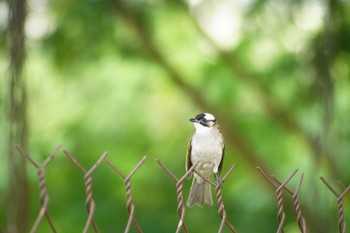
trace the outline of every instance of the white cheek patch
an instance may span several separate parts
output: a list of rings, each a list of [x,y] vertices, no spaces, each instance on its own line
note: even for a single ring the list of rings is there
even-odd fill
[[[207,123],[208,127],[210,127],[216,124],[215,123],[214,121],[208,121]]]
[[[197,133],[208,132],[206,131],[210,130],[210,128],[202,125],[199,123],[194,123],[195,129],[196,127],[196,131]]]

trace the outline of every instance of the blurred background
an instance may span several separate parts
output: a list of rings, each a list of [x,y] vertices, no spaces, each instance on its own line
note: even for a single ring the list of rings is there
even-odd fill
[[[19,144],[40,164],[59,145],[69,152],[88,170],[104,151],[109,151],[109,159],[125,173],[129,173],[145,154],[149,158],[132,179],[132,187],[137,220],[145,232],[175,232],[177,223],[175,182],[154,162],[158,158],[178,176],[183,176],[187,144],[195,129],[188,119],[202,112],[211,112],[216,116],[225,137],[226,151],[223,173],[235,162],[237,166],[224,184],[223,197],[229,220],[239,232],[271,233],[277,230],[277,209],[274,190],[256,170],[257,165],[284,181],[295,168],[300,169],[288,186],[294,190],[302,173],[306,174],[300,192],[301,204],[310,232],[324,233],[337,232],[337,199],[318,178],[322,175],[340,191],[336,181],[350,184],[350,123],[350,3],[345,0],[301,0],[295,1],[273,0],[112,0],[9,0],[0,2],[0,62],[1,84],[0,107],[1,148],[0,165],[0,231],[9,233],[28,232],[35,220],[40,209],[38,180],[35,168],[21,158],[13,146]],[[48,210],[59,232],[81,232],[86,222],[84,176],[60,151],[46,170],[47,183],[50,202]],[[123,232],[127,221],[124,186],[121,178],[104,163],[93,174],[93,191],[96,207],[95,218],[101,232]],[[216,206],[187,209],[186,224],[191,232],[217,232],[220,222]],[[285,232],[299,232],[290,196],[285,195],[286,217]],[[44,218],[38,232],[50,232],[48,223]],[[349,205],[348,198],[345,202],[345,216],[350,220]],[[191,181],[185,181],[184,186],[186,199]]]

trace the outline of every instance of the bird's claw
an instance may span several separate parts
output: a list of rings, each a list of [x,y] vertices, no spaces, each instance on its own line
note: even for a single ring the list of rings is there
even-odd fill
[[[221,186],[224,181],[221,179],[217,173],[214,173],[214,177],[217,183],[217,186]]]

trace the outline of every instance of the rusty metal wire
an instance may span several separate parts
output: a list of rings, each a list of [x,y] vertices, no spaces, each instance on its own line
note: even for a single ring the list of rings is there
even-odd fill
[[[307,232],[306,221],[302,214],[299,198],[298,193],[299,193],[302,182],[303,181],[304,173],[302,173],[300,178],[296,189],[295,192],[291,191],[288,187],[284,186],[284,188],[288,193],[292,195],[294,207],[295,207],[295,214],[296,212],[298,226],[302,233],[306,233]],[[282,183],[279,179],[274,176],[271,176],[275,182],[276,181],[280,186]]]
[[[283,203],[283,190],[285,190],[290,194],[292,195],[293,200],[299,228],[302,233],[306,233],[307,232],[306,221],[302,214],[300,203],[298,195],[302,182],[304,174],[302,174],[296,189],[295,192],[291,191],[286,185],[294,176],[298,171],[298,169],[295,169],[287,179],[283,182],[280,181],[277,177],[273,176],[274,175],[269,176],[259,167],[257,167],[257,169],[263,176],[267,181],[273,185],[276,191],[277,202],[278,210],[278,215],[277,213],[279,226],[278,225],[277,233],[284,233],[283,226],[286,217],[285,215]]]
[[[190,173],[191,175],[198,164],[198,163],[191,167],[182,177],[178,178],[158,159],[156,161],[172,178],[176,181],[177,195],[177,200],[178,204],[177,208],[177,212],[179,219],[178,225],[177,228],[176,233],[180,233],[181,228],[187,233],[188,233],[188,230],[184,222],[185,215],[186,209],[184,204],[183,191],[183,182],[185,178],[190,176]]]
[[[135,218],[135,206],[132,199],[131,186],[131,179],[132,177],[145,161],[147,158],[147,156],[144,156],[134,168],[127,176],[119,169],[114,165],[108,159],[104,159],[107,164],[122,177],[123,177],[125,186],[126,194],[126,199],[127,199],[126,203],[126,207],[129,215],[129,219],[127,225],[125,229],[125,233],[129,232],[132,224],[134,225],[139,233],[143,232],[141,228],[137,222]]]
[[[184,179],[194,172],[200,176],[208,182],[215,188],[216,192],[218,207],[218,212],[221,219],[220,229],[219,227],[218,233],[222,232],[225,225],[228,227],[231,232],[236,233],[236,231],[232,224],[229,223],[225,209],[222,197],[222,184],[227,178],[234,168],[235,164],[232,165],[219,184],[216,184],[196,170],[195,169],[198,163],[190,168],[180,179],[175,176],[160,160],[156,160],[159,165],[176,181],[178,206],[177,208],[179,219],[178,227],[177,228],[176,233],[180,232],[181,228],[187,233],[188,231],[184,223],[185,212],[185,208],[183,200],[183,187],[182,182],[183,184]]]
[[[84,178],[86,190],[86,207],[88,214],[88,218],[85,225],[83,232],[84,233],[88,232],[90,226],[92,223],[93,228],[96,233],[100,233],[99,232],[96,222],[94,220],[93,216],[95,209],[95,203],[92,197],[92,180],[91,175],[101,163],[108,155],[108,152],[103,153],[96,163],[89,169],[91,170],[86,170],[70,153],[65,150],[64,149],[64,154],[68,157],[71,162],[84,173]]]
[[[326,180],[325,178],[321,176],[320,178],[327,188],[337,197],[338,211],[338,218],[339,216],[338,223],[338,229],[340,233],[345,233],[347,228],[347,225],[345,220],[343,202],[343,198],[350,190],[350,185],[346,187],[340,182],[338,182],[344,190],[343,192],[339,194]]]
[[[47,220],[52,231],[52,232],[56,233],[57,232],[47,210],[49,202],[49,197],[47,193],[47,189],[45,175],[45,169],[50,162],[51,162],[58,152],[61,147],[62,146],[59,146],[54,150],[52,154],[48,156],[46,160],[40,165],[33,160],[20,146],[16,146],[16,148],[20,154],[32,164],[37,170],[39,178],[40,196],[41,209],[40,210],[36,220],[32,228],[31,229],[30,233],[32,233],[36,232],[44,216],[45,216]]]
[[[199,172],[195,170],[194,172],[200,176],[208,182],[213,186],[215,187],[217,199],[218,207],[218,212],[221,219],[222,220],[220,226],[218,233],[221,233],[223,230],[225,224],[229,229],[231,232],[236,233],[236,231],[232,224],[229,223],[227,219],[227,215],[225,210],[223,201],[222,196],[222,185],[234,168],[235,166],[235,164],[233,164],[228,171],[221,180],[222,181],[218,184],[215,183],[211,181],[211,180],[204,176]]]
[[[235,166],[235,164],[233,164],[225,175],[222,179],[222,183],[216,185],[215,188],[217,196],[217,200],[218,204],[219,207],[218,212],[222,220],[220,226],[219,231],[217,232],[221,233],[223,231],[224,223],[229,228],[231,232],[236,233],[236,231],[234,227],[228,222],[227,217],[226,211],[224,207],[224,203],[222,197],[222,185],[221,185],[227,178],[234,168]]]
[[[131,185],[131,179],[140,168],[146,160],[147,156],[143,157],[127,176],[108,159],[107,160],[108,152],[103,153],[93,166],[88,170],[83,167],[71,154],[64,150],[66,156],[84,175],[86,197],[85,202],[88,215],[83,231],[83,233],[89,232],[90,228],[96,233],[100,232],[94,219],[95,205],[92,194],[92,174],[103,161],[122,177],[124,181],[126,197],[126,208],[129,215],[128,221],[124,231],[126,233],[130,232],[132,225],[136,228],[137,232],[142,233],[143,232],[135,217],[135,205],[132,198]],[[216,192],[218,211],[221,221],[218,233],[222,233],[225,226],[232,232],[236,233],[235,228],[229,223],[222,196],[222,184],[228,177],[234,169],[235,164],[233,164],[218,184],[203,175],[195,169],[197,165],[192,166],[192,168],[180,177],[175,176],[160,160],[155,160],[169,175],[176,183],[177,197],[177,209],[178,221],[176,233],[183,231],[189,233],[187,226],[185,225],[186,207],[184,203],[183,188],[183,181],[195,172],[214,187]],[[278,210],[277,214],[278,226],[277,233],[284,233],[283,225],[285,221],[286,217],[283,201],[283,190],[292,196],[298,225],[300,232],[307,233],[306,221],[302,214],[299,197],[298,195],[301,187],[304,175],[302,172],[301,176],[294,192],[286,186],[299,170],[295,169],[284,182],[272,175],[267,175],[261,168],[257,167],[258,170],[275,189]],[[41,207],[37,217],[29,233],[36,233],[45,216],[52,233],[58,233],[48,212],[49,198],[47,188],[45,170],[49,164],[60,151],[61,146],[59,146],[46,158],[44,162],[40,165],[19,146],[15,146],[18,152],[37,169],[39,179],[40,199],[40,203]],[[350,193],[350,185],[346,186],[339,181],[338,184],[343,192],[337,192],[323,177],[319,177],[325,185],[336,197],[338,206],[338,227],[339,233],[346,233],[347,226],[344,215],[344,205],[343,200],[344,196]]]

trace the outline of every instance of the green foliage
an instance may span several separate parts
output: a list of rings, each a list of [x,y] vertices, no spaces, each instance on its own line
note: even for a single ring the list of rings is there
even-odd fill
[[[244,5],[229,5],[227,1],[198,1],[198,5],[189,5],[181,1],[157,1],[58,0],[43,3],[42,8],[53,20],[53,27],[42,38],[27,41],[26,76],[29,102],[30,154],[38,161],[43,161],[60,143],[86,168],[90,168],[104,151],[109,151],[109,159],[123,171],[128,174],[144,154],[148,154],[148,160],[136,174],[132,182],[136,208],[136,217],[145,232],[173,232],[177,225],[175,183],[154,161],[160,158],[178,177],[184,173],[185,152],[194,127],[186,120],[200,112],[211,112],[217,116],[226,140],[226,153],[224,174],[233,162],[237,167],[224,185],[223,196],[229,219],[239,232],[274,232],[277,227],[276,215],[277,209],[272,187],[263,182],[255,167],[262,166],[283,180],[297,167],[306,175],[301,191],[301,200],[311,232],[335,232],[337,227],[336,199],[317,178],[322,175],[333,181],[340,179],[347,185],[350,181],[348,152],[350,148],[350,128],[348,122],[350,111],[350,46],[350,8],[343,0],[330,8],[322,3],[303,1],[256,0]],[[59,232],[79,232],[83,229],[86,218],[83,174],[78,170],[59,152],[46,171],[50,200],[49,211]],[[95,217],[102,232],[123,232],[127,221],[123,181],[105,163],[93,175],[94,199],[97,207]],[[238,6],[241,23],[237,32],[240,39],[229,48],[220,46],[221,41],[207,29],[210,16],[222,4],[228,4],[231,14],[237,13],[234,8]],[[220,223],[216,208],[188,208],[186,222],[190,232],[216,232]],[[35,168],[27,166],[31,185],[31,224],[35,221],[39,208],[39,193]],[[288,208],[285,227],[288,232],[298,232],[292,208]],[[305,8],[319,13],[317,20],[312,24],[303,23]],[[0,71],[6,71],[6,62],[4,48],[1,47]],[[49,232],[49,226],[45,222],[38,232]],[[252,155],[241,150],[242,142],[252,151]],[[0,174],[3,175],[5,161],[3,157],[0,161]],[[0,181],[0,194],[5,193],[5,183]],[[0,108],[5,106],[5,96],[0,96]],[[184,187],[186,196],[191,182],[185,181]],[[29,18],[38,11],[29,7]],[[0,117],[0,127],[5,129],[5,121]],[[296,187],[298,175],[289,187]],[[204,14],[208,20],[204,21],[199,14]],[[239,138],[238,143],[232,135]]]

